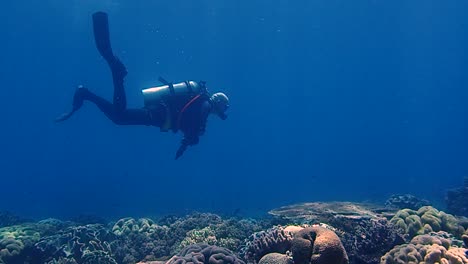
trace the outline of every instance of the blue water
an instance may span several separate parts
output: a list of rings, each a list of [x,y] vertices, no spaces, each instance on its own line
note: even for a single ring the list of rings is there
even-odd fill
[[[85,213],[107,217],[150,216],[199,210],[228,214],[237,210],[246,215],[265,214],[269,209],[297,202],[342,200],[357,201],[384,201],[393,193],[410,193],[442,206],[446,189],[461,186],[463,176],[468,176],[468,15],[468,1],[339,1],[281,0],[221,1],[209,0],[133,1],[129,0],[81,1],[44,0],[40,1],[5,1],[0,9],[1,30],[0,89],[0,155],[0,208],[27,217],[70,217]],[[180,160],[173,159],[182,135],[162,132],[153,127],[128,127],[114,125],[93,105],[88,103],[68,121],[56,125],[54,118],[69,108],[75,85],[82,84],[98,94],[112,99],[112,83],[109,69],[96,50],[92,36],[91,13],[105,10],[109,15],[113,49],[127,67],[126,89],[129,107],[142,107],[141,89],[158,84],[159,75],[171,81],[205,80],[211,92],[222,90],[231,97],[231,109],[226,122],[211,116],[205,134],[198,145],[188,150]]]

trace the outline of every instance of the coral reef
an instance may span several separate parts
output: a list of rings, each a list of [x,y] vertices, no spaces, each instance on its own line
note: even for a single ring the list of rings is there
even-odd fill
[[[115,238],[113,234],[101,224],[89,224],[89,225],[69,227],[57,233],[57,234],[48,236],[41,239],[35,244],[34,257],[36,261],[42,260],[37,263],[42,263],[54,261],[62,261],[82,263],[116,263],[116,262],[111,255],[111,248],[108,241],[112,241]]]
[[[229,219],[221,223],[210,225],[207,227],[200,229],[196,229],[188,231],[186,237],[181,242],[178,247],[179,250],[191,244],[204,243],[226,248],[233,251],[237,250],[245,238],[246,238],[256,231],[260,231],[262,227],[253,221],[245,220]]]
[[[430,206],[424,206],[418,210],[404,209],[397,212],[397,214],[389,221],[394,225],[404,231],[404,233],[408,235],[407,239],[410,239],[417,235],[426,234],[435,231],[446,231],[460,238],[464,231],[464,228],[458,224],[458,220],[454,216],[438,210]]]
[[[381,256],[396,245],[404,242],[403,237],[403,232],[393,226],[387,219],[394,216],[396,211],[390,208],[383,208],[377,205],[367,204],[355,204],[347,202],[334,202],[330,203],[308,203],[283,207],[269,212],[272,214],[288,218],[294,221],[301,223],[315,224],[317,220],[334,227],[334,231],[340,238],[347,252],[350,261],[354,263],[379,263]]]
[[[32,247],[36,241],[40,239],[41,235],[39,226],[36,224],[21,224],[23,225],[7,226],[9,227],[0,228],[0,263],[19,263],[23,262],[26,256],[23,254],[27,249]]]
[[[375,264],[380,262],[380,257],[396,245],[404,243],[404,235],[400,229],[396,228],[385,218],[373,218],[369,219],[348,219],[344,221],[338,219],[331,224],[338,226],[336,232],[340,237],[343,244],[347,252],[350,262],[355,263],[364,263]]]
[[[244,262],[240,259],[232,252],[227,249],[221,247],[206,245],[208,244],[195,244],[186,247],[180,252],[175,256],[165,263],[168,264],[191,264],[189,263],[198,264],[202,263],[207,264],[244,264]]]
[[[396,263],[400,264],[409,263],[429,263],[468,264],[468,259],[466,253],[467,250],[453,245],[452,241],[448,238],[450,235],[444,232],[432,232],[431,234],[419,235],[413,238],[410,243],[397,246],[385,254],[381,259],[381,264],[391,264]]]
[[[53,234],[69,224],[56,219],[47,219],[34,223],[28,223],[0,228],[0,263],[6,262],[7,263],[20,263],[24,262],[30,257],[32,248],[33,249],[34,245],[41,237]]]
[[[195,213],[184,217],[178,218],[173,222],[169,224],[170,234],[168,240],[168,244],[170,248],[169,255],[174,255],[180,250],[179,243],[186,238],[188,232],[192,230],[199,230],[207,227],[211,225],[218,225],[223,223],[223,219],[219,216],[214,214],[206,213]]]
[[[278,218],[257,221],[249,219],[224,219],[216,215],[196,213],[182,217],[168,217],[157,220],[146,218],[124,218],[109,224],[92,224],[80,225],[76,222],[65,222],[55,219],[47,219],[34,223],[30,223],[0,228],[0,264],[16,263],[77,264],[88,263],[121,264],[138,263],[169,264],[190,262],[218,264],[222,263],[303,264],[325,264],[332,263],[375,264],[382,261],[382,256],[386,255],[385,260],[389,263],[394,260],[404,263],[401,259],[434,259],[449,263],[463,263],[464,243],[468,245],[468,230],[464,235],[466,223],[461,217],[457,218],[429,206],[425,206],[417,210],[404,209],[394,213],[385,209],[381,212],[376,205],[373,209],[349,203],[315,203],[312,207],[310,203],[306,206],[290,207],[283,212],[289,217],[280,216],[281,222],[287,221],[289,225],[272,225]],[[405,252],[418,252],[422,257],[408,257]],[[325,220],[326,224],[316,224],[317,219]],[[92,221],[85,217],[82,222]],[[426,236],[416,236],[421,234],[430,234]],[[384,215],[393,218],[388,220]],[[448,231],[434,233],[441,230]]]
[[[448,213],[460,216],[463,216],[468,217],[468,177],[465,177],[463,182],[463,186],[454,189],[448,190],[446,196],[445,200],[446,204],[446,209]]]
[[[248,263],[270,262],[283,263],[289,263],[290,258],[287,254],[291,253],[294,264],[307,264],[342,263],[344,264],[349,262],[346,251],[340,239],[330,226],[323,224],[310,226],[306,225],[300,226],[275,226],[265,231],[255,233],[246,241],[245,246],[240,249],[240,256]]]
[[[262,229],[261,225],[255,221],[230,219],[224,220],[217,215],[196,213],[185,217],[168,217],[156,222],[147,218],[142,218],[137,220],[132,218],[124,218],[117,221],[112,228],[112,232],[119,238],[111,243],[112,249],[116,258],[119,263],[134,263],[139,260],[150,261],[160,259],[167,259],[174,255],[183,248],[192,244],[203,243],[226,248],[235,251],[244,239],[254,232]]]
[[[136,220],[132,218],[124,218],[117,221],[112,228],[112,233],[117,236],[117,239],[111,243],[111,247],[116,259],[120,263],[134,263],[139,260],[153,260],[159,257],[169,256],[171,249],[171,245],[170,243],[174,238],[169,235],[170,230],[169,227],[156,224],[153,220],[147,218],[143,218]]]
[[[430,202],[424,199],[422,199],[418,198],[413,195],[409,194],[394,194],[396,195],[392,195],[385,203],[385,206],[392,208],[401,209],[408,209],[417,210],[422,207],[425,206],[429,206]]]
[[[269,253],[281,253],[283,254],[290,249],[291,245],[292,237],[293,239],[291,232],[289,232],[282,226],[276,226],[264,231],[256,232],[249,237],[245,242],[244,246],[241,247],[240,252],[240,256],[249,263],[258,263],[261,258],[265,255]]]

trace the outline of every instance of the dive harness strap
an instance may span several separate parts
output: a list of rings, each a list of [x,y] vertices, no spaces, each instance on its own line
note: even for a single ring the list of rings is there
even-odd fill
[[[188,108],[199,98],[200,98],[201,94],[198,94],[198,95],[194,97],[186,104],[185,105],[179,113],[178,116],[177,124],[177,128],[180,128],[181,120],[183,115]]]
[[[187,103],[184,106],[179,113],[177,119],[177,129],[180,127],[182,116],[189,107],[200,97],[203,92],[195,96]],[[170,114],[170,111],[166,111],[166,120],[162,126],[160,131],[167,131],[171,129],[172,125]],[[175,93],[173,83],[167,81],[167,80],[160,76],[158,80],[165,85],[168,85],[169,90],[171,95],[175,95]],[[190,83],[190,82],[186,80],[184,82],[190,95],[195,93],[193,89],[194,88]],[[206,91],[206,82],[204,81],[200,81],[200,83],[205,93]]]
[[[173,83],[169,82],[162,77],[159,77],[158,80],[162,83],[166,85],[168,85],[169,90],[171,95],[175,95],[175,93]]]

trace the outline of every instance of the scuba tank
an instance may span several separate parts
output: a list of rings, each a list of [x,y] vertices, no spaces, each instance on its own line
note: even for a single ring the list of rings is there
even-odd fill
[[[158,78],[163,84],[163,85],[147,88],[142,90],[144,101],[145,106],[151,106],[159,103],[172,96],[187,95],[191,95],[198,94],[204,91],[205,87],[204,82],[199,83],[191,80],[178,83],[170,83],[162,78]]]

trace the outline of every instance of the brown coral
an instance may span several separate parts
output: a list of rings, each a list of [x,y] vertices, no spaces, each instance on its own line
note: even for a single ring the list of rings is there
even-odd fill
[[[338,236],[332,231],[326,228],[319,226],[313,226],[311,227],[307,227],[295,234],[292,244],[291,250],[293,255],[294,263],[298,264],[307,263],[316,264],[345,264],[349,263],[348,256]],[[307,248],[308,244],[311,247]]]
[[[394,264],[417,263],[433,263],[456,264],[468,264],[468,259],[466,255],[466,249],[453,246],[451,246],[452,242],[444,237],[444,231],[430,235],[420,235],[413,238],[409,244],[400,245],[395,247],[384,255],[381,259],[381,264]]]

